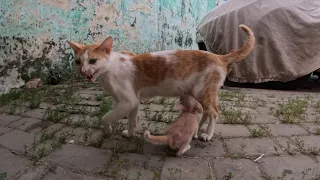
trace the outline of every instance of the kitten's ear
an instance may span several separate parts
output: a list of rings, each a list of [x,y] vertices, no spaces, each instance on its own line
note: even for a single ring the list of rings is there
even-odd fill
[[[68,41],[67,42],[69,45],[73,50],[75,54],[77,54],[81,51],[80,50],[84,48],[84,46],[80,44],[74,42]]]
[[[104,51],[109,54],[111,53],[113,45],[113,38],[110,36],[102,42],[99,47],[99,49],[103,50]]]
[[[180,111],[180,110],[184,110],[186,108],[181,104],[176,104],[174,107],[174,109]]]

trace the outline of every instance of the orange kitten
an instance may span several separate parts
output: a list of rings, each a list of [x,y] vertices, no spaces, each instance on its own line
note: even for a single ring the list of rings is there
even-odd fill
[[[150,134],[150,131],[146,130],[144,134],[145,140],[153,144],[167,144],[173,149],[178,150],[175,156],[180,156],[184,154],[188,150],[191,148],[190,143],[193,137],[197,137],[199,117],[198,117],[197,113],[202,113],[202,107],[199,102],[198,102],[191,96],[182,96],[181,99],[181,104],[176,106],[175,109],[182,110],[181,114],[179,115],[173,123],[169,125],[165,133],[165,135],[161,136],[154,136]]]
[[[132,136],[135,131],[137,117],[140,101],[157,96],[174,97],[181,96],[186,93],[190,93],[202,106],[204,112],[199,125],[201,126],[205,121],[210,120],[205,132],[200,135],[201,140],[208,141],[213,137],[215,125],[218,118],[218,91],[223,84],[227,74],[227,67],[232,63],[238,62],[247,57],[254,47],[255,41],[254,35],[250,28],[244,25],[240,25],[240,28],[244,30],[248,36],[248,40],[240,49],[225,55],[217,55],[209,52],[198,50],[179,50],[165,51],[142,54],[136,54],[116,52],[112,51],[113,43],[113,38],[109,37],[100,44],[94,45],[83,45],[68,41],[69,45],[73,48],[75,55],[75,62],[76,70],[93,82],[99,77],[101,77],[103,88],[112,95],[116,103],[112,110],[103,116],[102,121],[105,129],[107,133],[111,133],[112,129],[111,124],[116,121],[128,115],[129,125],[129,129],[123,131],[123,135],[127,137]]]

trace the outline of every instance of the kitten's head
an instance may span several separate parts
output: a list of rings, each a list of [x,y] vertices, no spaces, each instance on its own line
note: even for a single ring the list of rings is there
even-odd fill
[[[94,82],[101,74],[106,72],[112,50],[113,42],[113,37],[109,37],[103,41],[100,45],[84,45],[73,42],[67,41],[73,50],[75,55],[75,68],[77,72],[85,76],[89,81]]]

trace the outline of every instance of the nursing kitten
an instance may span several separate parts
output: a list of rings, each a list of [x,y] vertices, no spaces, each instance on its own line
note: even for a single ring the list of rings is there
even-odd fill
[[[171,148],[177,151],[176,156],[180,156],[184,154],[184,153],[191,148],[190,143],[192,141],[192,137],[197,137],[199,118],[197,114],[203,112],[202,106],[191,96],[186,95],[181,97],[181,104],[175,106],[175,109],[182,110],[181,114],[177,117],[175,121],[169,125],[164,135],[160,136],[155,136],[151,135],[149,130],[145,130],[144,136],[145,140],[153,144],[160,144],[164,145],[167,144]]]
[[[75,54],[75,64],[76,70],[92,82],[101,77],[103,87],[108,93],[112,95],[116,103],[112,110],[105,114],[102,119],[104,128],[107,133],[111,133],[112,129],[111,124],[116,121],[128,115],[129,125],[129,129],[122,132],[124,136],[129,137],[133,135],[135,131],[137,117],[140,101],[148,99],[155,96],[174,97],[179,97],[186,93],[190,93],[202,106],[204,112],[199,125],[201,126],[205,121],[209,120],[206,131],[200,135],[201,140],[208,141],[213,137],[215,125],[218,118],[218,91],[225,81],[229,64],[239,62],[248,56],[254,47],[255,41],[254,35],[250,28],[244,25],[239,26],[248,35],[248,39],[244,45],[239,49],[231,53],[224,55],[217,55],[209,52],[198,50],[179,50],[165,51],[141,54],[136,54],[116,52],[112,51],[113,43],[113,38],[109,37],[100,44],[84,45],[68,41]]]

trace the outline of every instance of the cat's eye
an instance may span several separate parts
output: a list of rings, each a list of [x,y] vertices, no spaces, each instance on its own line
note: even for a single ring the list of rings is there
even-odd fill
[[[76,61],[75,59],[75,64],[80,65],[81,63],[81,62],[78,58]]]
[[[90,59],[89,62],[89,64],[95,64],[97,60],[98,59]]]

